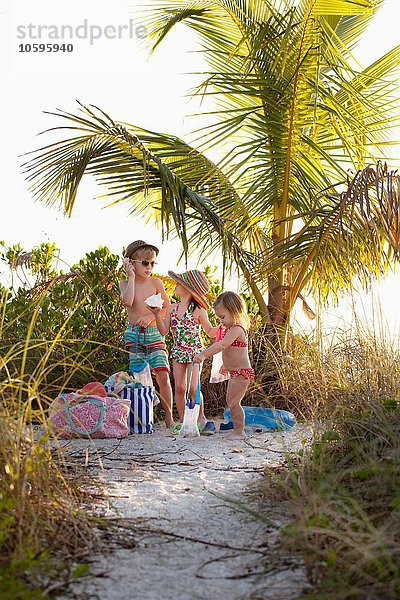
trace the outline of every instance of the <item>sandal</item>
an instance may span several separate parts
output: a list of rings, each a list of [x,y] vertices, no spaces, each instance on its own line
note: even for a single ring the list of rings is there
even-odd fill
[[[226,431],[230,430],[234,428],[233,423],[234,422],[230,421],[226,423],[224,423],[224,422],[220,424],[220,431]]]
[[[207,421],[204,427],[201,431],[200,434],[205,436],[212,435],[216,433],[216,427],[213,421]]]

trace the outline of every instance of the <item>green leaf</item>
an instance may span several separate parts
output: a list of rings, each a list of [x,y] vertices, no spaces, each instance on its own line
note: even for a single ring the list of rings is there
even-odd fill
[[[72,575],[73,579],[77,579],[87,575],[89,572],[89,565],[85,563],[79,563],[74,569],[72,573]]]

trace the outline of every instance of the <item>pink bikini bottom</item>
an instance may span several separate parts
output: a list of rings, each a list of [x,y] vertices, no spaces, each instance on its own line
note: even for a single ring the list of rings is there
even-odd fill
[[[250,382],[254,381],[255,375],[254,370],[251,368],[244,368],[246,369],[242,369],[229,371],[230,378],[239,377],[237,376],[242,376],[249,380]]]

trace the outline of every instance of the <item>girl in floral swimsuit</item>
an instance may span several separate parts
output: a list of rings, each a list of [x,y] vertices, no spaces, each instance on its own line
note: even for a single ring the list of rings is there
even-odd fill
[[[204,348],[200,334],[200,322],[194,317],[195,312],[198,319],[202,310],[196,301],[192,301],[186,310],[182,300],[180,302],[173,305],[170,312],[170,330],[174,339],[174,343],[170,355],[172,359],[181,364],[185,364],[193,362],[193,357]],[[182,314],[182,310],[186,311]],[[183,315],[180,318],[179,314]]]
[[[180,297],[180,302],[171,305],[167,308],[165,319],[161,318],[160,309],[149,309],[156,315],[156,323],[160,333],[165,336],[170,330],[173,336],[174,342],[170,355],[172,359],[175,388],[175,398],[179,419],[183,422],[185,407],[185,403],[189,374],[189,368],[193,362],[194,357],[203,349],[203,345],[200,333],[201,327],[209,337],[215,337],[217,328],[212,326],[208,318],[206,310],[208,306],[205,296],[210,290],[209,282],[203,273],[197,270],[191,270],[179,275],[169,270],[168,275],[176,281],[174,295]],[[216,432],[214,424],[205,418],[202,398],[199,415],[199,424],[202,432],[207,434]],[[189,393],[191,399],[195,400],[199,374],[199,365],[194,365]]]
[[[254,371],[251,367],[248,352],[248,340],[246,328],[249,323],[246,306],[241,296],[233,292],[224,292],[218,296],[214,304],[215,313],[219,317],[222,328],[221,335],[217,336],[220,340],[198,354],[194,358],[195,363],[202,363],[204,359],[222,351],[223,363],[220,372],[224,374],[229,374],[230,379],[228,385],[226,402],[231,411],[234,431],[230,439],[244,439],[244,413],[241,402],[250,384],[254,379]]]

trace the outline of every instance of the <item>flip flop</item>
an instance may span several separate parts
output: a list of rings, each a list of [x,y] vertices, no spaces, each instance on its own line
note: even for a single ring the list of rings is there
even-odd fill
[[[182,427],[182,423],[178,422],[178,424],[177,422],[173,428],[172,427],[171,433],[175,435],[176,433],[177,435]]]

